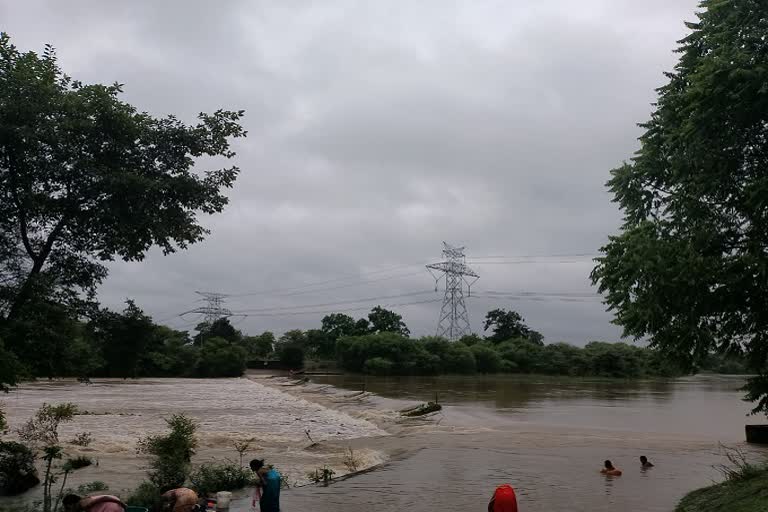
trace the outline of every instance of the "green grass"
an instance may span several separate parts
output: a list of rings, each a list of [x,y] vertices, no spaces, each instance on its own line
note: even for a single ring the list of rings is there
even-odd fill
[[[764,470],[749,478],[735,479],[719,484],[693,491],[684,497],[676,508],[674,512],[713,512],[717,511],[738,512],[768,512],[768,470]]]

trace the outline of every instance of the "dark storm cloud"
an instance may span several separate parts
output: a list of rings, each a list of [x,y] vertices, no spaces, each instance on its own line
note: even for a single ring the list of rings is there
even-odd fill
[[[496,2],[365,2],[336,0],[325,2],[0,2],[0,23],[23,49],[40,49],[47,41],[57,47],[64,70],[82,81],[125,83],[125,99],[157,115],[171,113],[192,122],[197,112],[219,108],[246,109],[249,138],[236,143],[241,174],[225,214],[203,220],[213,233],[206,241],[167,258],[153,251],[142,264],[115,264],[100,294],[104,303],[116,307],[126,297],[134,298],[155,316],[182,327],[186,322],[172,315],[196,306],[194,289],[239,293],[292,288],[231,299],[231,309],[288,308],[431,290],[434,282],[418,265],[439,258],[442,239],[467,245],[469,257],[594,253],[621,219],[603,186],[609,171],[637,149],[638,123],[647,119],[662,72],[673,67],[675,41],[684,35],[683,20],[693,18],[695,0],[638,2],[630,0]],[[597,299],[496,300],[478,295],[469,302],[476,331],[486,310],[499,306],[515,308],[550,339],[576,342],[619,335]],[[540,258],[525,264],[477,264],[482,277],[475,290],[589,293],[590,259]],[[314,326],[322,314],[250,317],[239,326],[249,331]],[[439,303],[399,306],[412,330],[421,335],[433,331]],[[439,294],[404,297],[383,302],[400,303],[439,298]],[[295,287],[337,278],[348,279],[315,287]],[[357,308],[368,304],[346,304],[334,309]],[[353,281],[350,273],[373,282]]]

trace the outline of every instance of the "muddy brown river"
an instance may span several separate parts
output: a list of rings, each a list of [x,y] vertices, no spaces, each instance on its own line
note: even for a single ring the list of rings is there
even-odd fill
[[[263,456],[278,467],[296,487],[282,492],[283,511],[483,511],[495,485],[509,482],[517,489],[521,511],[671,511],[682,494],[721,478],[715,466],[724,462],[722,445],[743,447],[754,458],[767,456],[763,450],[743,445],[745,423],[759,421],[745,416],[750,406],[740,400],[743,377],[699,376],[667,381],[612,381],[522,377],[363,378],[356,376],[317,376],[307,385],[295,385],[288,379],[256,374],[240,379],[202,380],[166,379],[129,381],[99,381],[89,386],[70,382],[34,382],[1,398],[13,426],[19,424],[43,403],[73,402],[91,413],[62,428],[64,440],[81,431],[93,432],[94,444],[85,449],[67,445],[68,454],[84,453],[99,459],[99,465],[76,472],[73,484],[103,479],[114,493],[124,493],[144,478],[145,461],[134,452],[138,437],[163,430],[163,417],[174,412],[187,412],[200,423],[200,445],[194,464],[237,459],[232,442],[255,438],[247,457]],[[372,471],[326,486],[307,485],[307,472],[327,464],[340,475],[348,471],[343,456],[351,447],[360,468],[375,466]],[[437,396],[444,408],[441,413],[426,419],[402,419],[396,410]],[[603,460],[609,458],[625,472],[621,478],[605,478],[598,473]],[[647,455],[657,466],[645,473],[639,468],[638,456]],[[249,500],[242,491],[234,503],[233,510],[249,510]],[[34,492],[16,499],[0,498],[0,506],[35,499]],[[318,444],[311,447],[306,431]]]

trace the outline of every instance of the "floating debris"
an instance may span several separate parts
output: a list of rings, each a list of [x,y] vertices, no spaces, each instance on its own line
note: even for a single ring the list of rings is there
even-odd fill
[[[442,405],[436,402],[427,402],[429,403],[422,404],[401,410],[400,414],[405,417],[418,417],[437,412],[442,410]]]

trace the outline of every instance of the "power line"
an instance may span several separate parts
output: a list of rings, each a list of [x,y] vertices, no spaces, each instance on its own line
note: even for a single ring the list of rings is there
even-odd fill
[[[315,289],[303,291],[281,294],[275,294],[274,297],[288,297],[313,293],[331,291],[364,285],[366,284],[373,283],[417,275],[421,275],[423,271],[418,271],[406,274],[389,276],[348,284],[325,288]]]
[[[233,313],[249,314],[256,312],[264,312],[284,310],[295,310],[314,307],[322,307],[367,302],[373,302],[381,300],[435,293],[432,291],[417,291],[415,292],[411,292],[387,296],[370,297],[337,302],[324,303],[293,306],[288,306],[265,308],[260,308],[239,310]]]
[[[276,288],[244,293],[230,294],[229,297],[243,297],[259,295],[272,294],[276,292],[289,292],[337,282],[352,281],[357,281],[364,276],[381,274],[416,266],[419,266],[423,263],[419,262],[420,263],[402,264],[389,268],[361,273],[351,274],[344,274],[340,277],[287,288]],[[365,282],[376,282],[382,279],[377,280],[369,280]],[[411,276],[416,274],[407,274]],[[308,293],[318,290],[312,290]],[[387,277],[383,279],[389,279]]]
[[[559,254],[535,255],[501,255],[479,256],[471,256],[470,260],[493,259],[525,259],[558,258],[596,257],[600,254],[592,253],[573,253],[569,254],[565,253]]]
[[[327,314],[360,311],[369,310],[371,306],[366,306],[342,309],[305,311],[297,311],[262,313],[252,313],[244,314],[245,317],[274,317],[293,316],[315,314]],[[431,299],[419,301],[390,304],[383,304],[383,307],[399,307],[415,305],[441,302],[443,299]]]
[[[516,291],[507,291],[485,290],[478,292],[479,293],[494,295],[504,295],[527,296],[553,296],[576,297],[600,297],[596,293],[586,292],[550,292]]]

